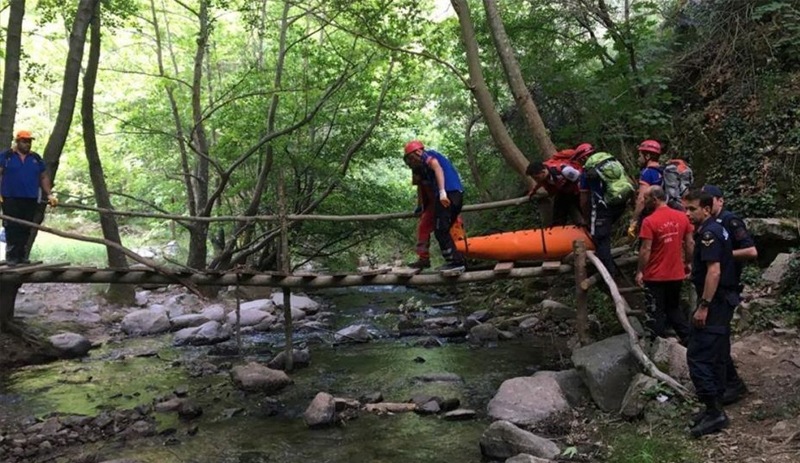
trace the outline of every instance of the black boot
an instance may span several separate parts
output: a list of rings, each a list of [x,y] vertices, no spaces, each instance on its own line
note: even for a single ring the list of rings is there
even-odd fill
[[[727,384],[723,395],[721,401],[722,405],[730,405],[736,403],[749,393],[748,389],[741,379],[739,379],[731,384]]]
[[[719,431],[725,428],[729,425],[729,419],[722,409],[720,402],[717,398],[708,398],[702,401],[706,404],[706,409],[702,417],[690,430],[691,437],[696,438]]]

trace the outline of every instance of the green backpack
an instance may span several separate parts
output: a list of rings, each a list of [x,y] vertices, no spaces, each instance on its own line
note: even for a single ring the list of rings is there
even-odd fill
[[[631,198],[634,192],[634,188],[627,176],[623,166],[613,155],[603,152],[597,152],[588,158],[584,166],[585,173],[589,179],[599,179],[605,184],[605,189],[603,200],[608,206],[614,206],[624,204]]]

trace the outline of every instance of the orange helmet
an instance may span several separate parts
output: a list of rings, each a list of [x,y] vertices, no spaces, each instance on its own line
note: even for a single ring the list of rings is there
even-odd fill
[[[27,130],[21,130],[17,131],[15,136],[15,140],[24,139],[34,139],[31,132]]]
[[[645,152],[661,156],[662,150],[660,143],[654,140],[644,140],[638,147],[638,151]]]
[[[404,155],[407,155],[419,149],[423,149],[424,151],[424,146],[422,142],[418,140],[413,140],[406,143],[404,150]]]
[[[578,145],[575,149],[574,159],[579,162],[583,162],[591,155],[595,153],[595,148],[589,143],[583,143]]]

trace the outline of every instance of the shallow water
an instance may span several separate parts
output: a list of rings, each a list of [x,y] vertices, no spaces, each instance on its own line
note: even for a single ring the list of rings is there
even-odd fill
[[[559,364],[556,341],[523,339],[504,342],[493,348],[472,348],[463,343],[450,343],[434,350],[410,346],[406,340],[383,338],[365,345],[311,345],[312,365],[290,374],[295,383],[277,396],[285,408],[278,417],[266,417],[261,410],[262,394],[244,394],[232,388],[227,373],[192,379],[183,366],[189,358],[204,358],[208,348],[178,349],[169,346],[169,336],[143,339],[130,339],[121,344],[107,345],[82,361],[67,361],[19,370],[0,385],[0,419],[14,420],[29,414],[40,416],[52,412],[93,415],[104,409],[129,408],[169,394],[177,387],[188,386],[189,396],[204,408],[203,416],[189,423],[179,422],[174,414],[158,414],[160,429],[175,428],[178,444],[165,446],[166,437],[161,436],[125,444],[104,444],[96,448],[104,458],[134,458],[143,462],[210,462],[229,463],[284,462],[480,462],[479,437],[490,421],[485,416],[486,405],[503,380]],[[319,390],[338,396],[355,398],[379,390],[386,401],[403,402],[418,393],[460,398],[462,406],[479,411],[478,419],[466,422],[447,422],[436,417],[407,414],[380,416],[364,414],[344,425],[322,430],[308,430],[301,420],[304,409]],[[323,295],[337,306],[336,326],[371,319],[410,297],[431,298],[425,295],[390,287],[387,291],[365,290]],[[424,382],[414,378],[429,373],[455,373],[463,379],[458,382]],[[209,358],[214,363],[268,359],[266,352],[262,356]],[[272,346],[259,346],[266,338],[246,338],[257,353]],[[198,425],[199,433],[191,438],[186,432],[190,425]],[[382,333],[380,323],[370,322],[377,333]],[[135,353],[158,354],[134,357]]]

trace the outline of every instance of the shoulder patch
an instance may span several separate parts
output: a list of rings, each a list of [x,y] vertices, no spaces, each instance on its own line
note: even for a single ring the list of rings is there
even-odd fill
[[[705,246],[707,247],[713,244],[715,240],[715,235],[710,231],[706,231],[702,233],[701,238],[701,243]]]

